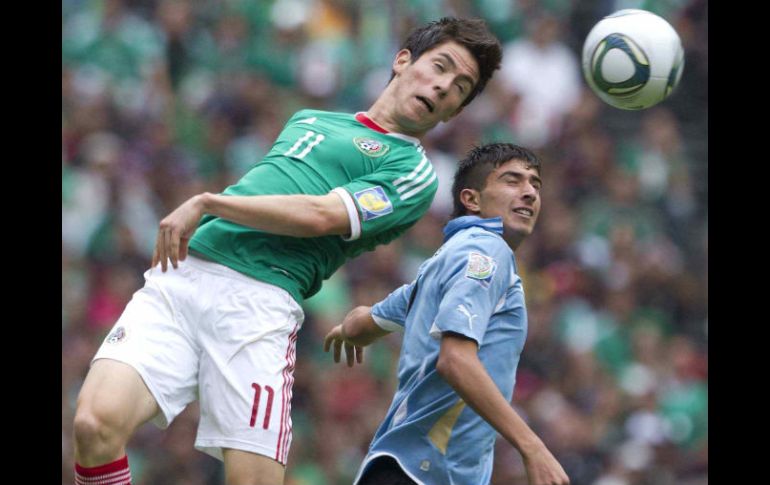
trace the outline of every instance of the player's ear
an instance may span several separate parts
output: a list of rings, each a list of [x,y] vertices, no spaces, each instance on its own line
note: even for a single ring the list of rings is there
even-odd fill
[[[411,62],[412,58],[411,52],[407,49],[402,49],[397,53],[393,63],[393,70],[396,74],[400,74]]]
[[[468,212],[472,214],[476,214],[480,212],[480,194],[476,189],[466,188],[462,189],[459,195],[461,203],[463,204]]]

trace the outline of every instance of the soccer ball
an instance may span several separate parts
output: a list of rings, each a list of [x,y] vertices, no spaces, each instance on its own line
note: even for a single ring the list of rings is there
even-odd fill
[[[636,9],[624,9],[607,16],[597,23],[589,33],[583,46],[582,57],[583,74],[592,90],[605,102],[617,108],[628,110],[638,110],[651,107],[666,98],[678,84],[684,67],[684,54],[678,34],[666,20],[650,12]]]

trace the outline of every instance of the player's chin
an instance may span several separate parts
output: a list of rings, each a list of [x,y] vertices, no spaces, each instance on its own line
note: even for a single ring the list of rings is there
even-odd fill
[[[516,221],[509,225],[508,230],[510,233],[516,234],[522,237],[526,237],[530,235],[533,231],[535,222],[534,218],[530,221]]]
[[[426,111],[415,113],[414,121],[415,127],[420,130],[425,131],[429,130],[433,128],[439,123],[440,119],[433,113]]]

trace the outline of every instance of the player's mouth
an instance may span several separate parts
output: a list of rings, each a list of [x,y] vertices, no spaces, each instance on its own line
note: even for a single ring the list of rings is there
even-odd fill
[[[431,101],[426,98],[421,96],[417,96],[417,99],[423,103],[425,105],[429,112],[433,113],[434,111],[434,107]]]
[[[532,209],[524,207],[521,207],[513,209],[513,212],[523,216],[527,218],[531,218],[534,216],[534,212]]]

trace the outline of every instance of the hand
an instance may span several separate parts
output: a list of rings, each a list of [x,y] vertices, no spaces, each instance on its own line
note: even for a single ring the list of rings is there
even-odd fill
[[[355,354],[355,359],[359,364],[363,364],[363,348],[359,346],[356,346],[347,341],[344,331],[343,325],[337,325],[327,334],[324,340],[324,351],[328,352],[332,342],[334,345],[334,360],[336,363],[340,362],[341,350],[343,343],[345,347],[346,357],[348,367],[353,367],[354,363],[354,352]]]
[[[173,268],[177,268],[179,260],[183,260],[187,258],[189,241],[194,233],[203,214],[202,202],[200,194],[189,199],[161,221],[152,260],[152,268],[160,262],[163,273],[167,270],[168,260],[170,258]]]
[[[529,485],[569,485],[570,481],[562,467],[555,458],[545,446],[542,445],[534,451],[523,455],[523,460],[527,473]]]

